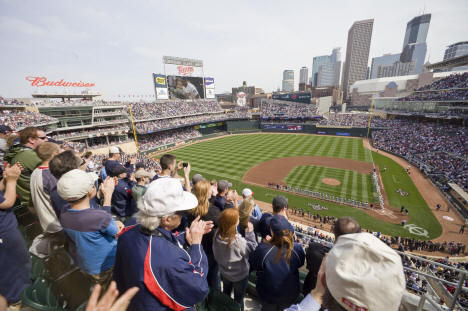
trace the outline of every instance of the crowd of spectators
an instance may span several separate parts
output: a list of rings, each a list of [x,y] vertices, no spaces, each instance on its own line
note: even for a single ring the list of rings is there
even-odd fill
[[[391,120],[393,126],[386,129],[372,132],[373,145],[377,148],[385,150],[398,155],[406,159],[410,162],[417,164],[421,170],[438,181],[443,183],[448,182],[454,182],[467,191],[468,187],[468,127],[451,124],[428,122],[416,122],[413,120]]]
[[[26,104],[22,101],[15,99],[6,99],[0,96],[0,106],[26,106]]]
[[[286,118],[290,119],[299,118],[311,118],[316,117],[316,111],[317,109],[315,105],[299,103],[281,101],[273,100],[263,100],[261,106],[261,117],[265,119],[269,118],[273,119],[278,118]]]
[[[55,118],[35,112],[29,111],[7,110],[0,110],[0,124],[8,126],[14,130],[14,131],[18,131],[26,127],[31,126],[41,126],[53,123],[57,123],[59,121]]]
[[[135,126],[138,133],[150,133],[156,131],[188,126],[200,124],[200,123],[213,122],[236,119],[251,119],[251,114],[247,111],[234,111],[232,112],[224,113],[206,114],[194,116],[179,117],[143,122],[138,122]]]
[[[177,100],[160,103],[130,103],[134,120],[138,121],[145,120],[152,120],[164,118],[170,118],[210,113],[222,112],[223,110],[216,100],[196,100],[188,101]]]
[[[440,90],[456,88],[468,88],[468,72],[464,72],[463,74],[453,74],[441,79],[435,81],[430,84],[424,86],[419,88],[415,89],[415,91],[436,90]]]
[[[109,128],[91,129],[84,129],[80,131],[75,131],[64,133],[51,135],[51,137],[55,140],[64,140],[79,136],[103,136],[115,134],[121,132],[126,134],[130,129],[128,126],[120,126],[116,127]]]
[[[466,72],[462,74],[453,74],[445,78],[443,78],[432,83],[417,89],[411,94],[405,97],[399,98],[398,101],[468,101],[468,73]]]
[[[343,113],[330,113],[327,118],[325,118],[318,123],[319,125],[328,126],[337,126],[358,127],[367,127],[370,118],[369,114],[365,114]]]
[[[186,128],[177,129],[173,130],[165,131],[161,133],[155,133],[144,135],[140,135],[138,140],[139,149],[143,151],[154,149],[158,147],[167,145],[196,138],[201,136],[200,132],[190,127]]]

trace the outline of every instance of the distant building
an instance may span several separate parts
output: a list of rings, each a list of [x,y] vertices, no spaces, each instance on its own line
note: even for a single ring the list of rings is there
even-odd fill
[[[284,92],[289,92],[294,91],[294,71],[292,70],[285,70],[283,71],[282,90]]]
[[[459,42],[448,46],[444,54],[444,56],[443,60],[448,60],[456,57],[463,56],[468,54],[468,41],[463,41],[465,42]],[[450,69],[452,70],[468,70],[468,66],[460,66],[458,67],[454,67]]]
[[[301,83],[306,84],[308,79],[308,68],[304,66],[300,70],[300,78],[299,83]]]
[[[368,64],[370,46],[374,19],[367,19],[369,20],[356,21],[351,27],[348,32],[346,55],[346,59],[343,68],[342,82],[343,96],[344,100],[349,100],[350,90],[350,86],[356,81],[365,80]]]
[[[313,58],[312,71],[312,77],[311,75],[312,82],[312,86],[315,87],[317,86],[318,78],[318,73],[320,66],[326,63],[330,62],[330,56],[328,55],[324,55],[322,56],[318,56]]]
[[[341,57],[340,48],[334,48],[331,55],[329,55],[328,61],[320,65],[318,69],[317,76],[317,87],[339,86],[339,81],[341,70]]]
[[[372,58],[371,67],[370,77],[368,78],[373,79],[382,77],[384,76],[379,76],[379,71],[382,71],[381,67],[386,66],[391,66],[400,59],[400,55],[399,53],[397,54],[384,54],[383,56],[377,57]]]
[[[259,88],[257,88],[254,86],[247,86],[247,85],[246,81],[243,81],[243,85],[240,87],[232,88],[232,102],[238,105],[239,106],[248,106],[250,101],[250,99],[252,96],[257,94],[257,91],[263,93],[263,89]]]
[[[426,39],[427,37],[430,22],[431,18],[431,14],[424,14],[411,19],[407,24],[407,26],[404,39],[402,52],[400,56],[400,62],[405,63],[414,62],[414,69],[406,74],[418,74],[422,72],[423,67],[425,60],[427,49]]]

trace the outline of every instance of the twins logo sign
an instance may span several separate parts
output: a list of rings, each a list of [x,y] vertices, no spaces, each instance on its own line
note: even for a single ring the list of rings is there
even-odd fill
[[[411,234],[413,234],[421,236],[428,237],[428,231],[425,229],[418,226],[414,224],[407,224],[403,227],[406,229],[408,229]]]

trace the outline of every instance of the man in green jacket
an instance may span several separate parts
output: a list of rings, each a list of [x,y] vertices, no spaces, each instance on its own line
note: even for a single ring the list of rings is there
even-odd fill
[[[46,133],[39,128],[33,127],[27,127],[19,132],[20,144],[11,146],[7,152],[4,158],[11,166],[18,162],[22,165],[23,169],[16,185],[16,191],[22,204],[32,207],[32,203],[30,191],[30,177],[35,168],[42,162],[34,150],[38,146],[43,142],[47,141]]]

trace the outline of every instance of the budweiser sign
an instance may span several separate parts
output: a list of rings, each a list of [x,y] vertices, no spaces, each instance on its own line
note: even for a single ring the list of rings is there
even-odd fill
[[[194,67],[192,66],[186,66],[178,65],[177,68],[179,75],[184,75],[182,76],[191,75],[194,71]]]
[[[46,86],[52,86],[73,87],[94,87],[95,85],[94,83],[86,82],[78,81],[80,82],[69,82],[65,81],[62,79],[58,81],[51,81],[46,79],[48,78],[44,77],[37,77],[27,76],[25,79],[30,82],[31,82],[31,86],[41,87]]]

